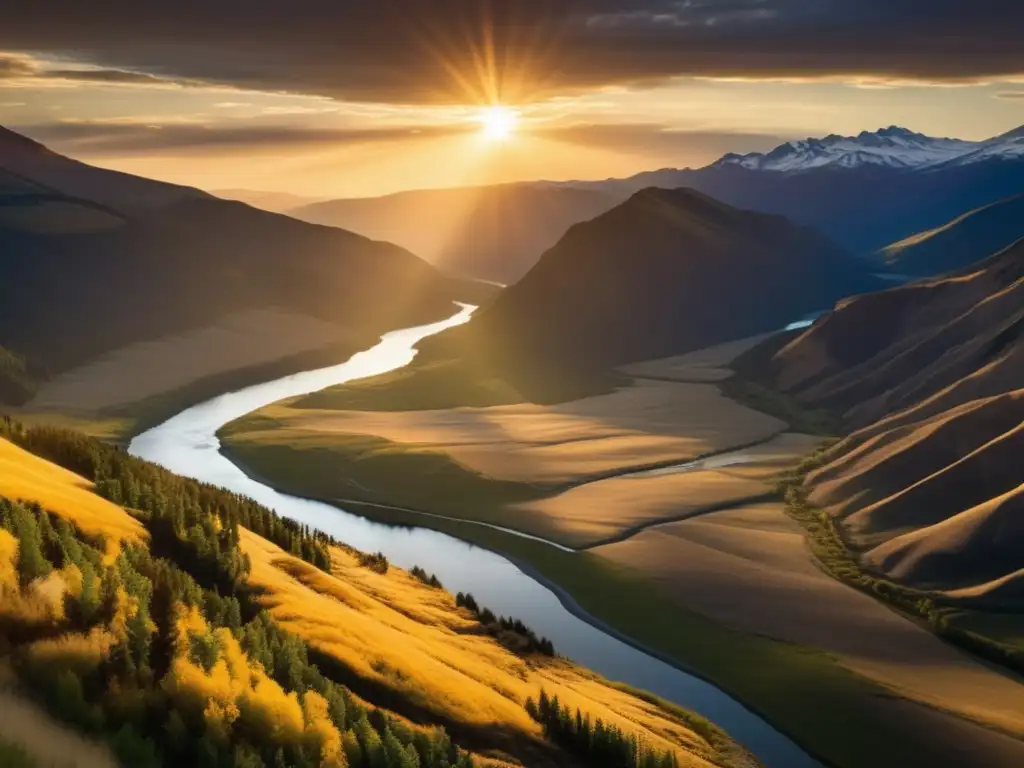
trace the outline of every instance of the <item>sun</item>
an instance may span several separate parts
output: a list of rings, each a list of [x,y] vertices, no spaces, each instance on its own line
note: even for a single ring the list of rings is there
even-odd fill
[[[508,107],[496,105],[482,110],[477,117],[477,121],[481,124],[484,137],[492,141],[501,141],[507,139],[515,132],[518,121],[518,115],[516,111]]]

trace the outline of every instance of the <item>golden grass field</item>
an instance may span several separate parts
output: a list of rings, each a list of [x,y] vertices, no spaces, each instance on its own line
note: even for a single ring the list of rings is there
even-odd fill
[[[407,412],[304,410],[282,403],[260,410],[259,416],[275,421],[271,436],[275,442],[286,443],[315,435],[327,439],[333,434],[376,436],[399,445],[441,451],[468,470],[493,479],[535,484],[560,484],[580,482],[598,476],[669,461],[685,461],[735,446],[766,440],[783,431],[784,423],[728,400],[713,385],[644,381],[611,393],[551,406],[529,404]]]
[[[241,312],[226,316],[216,325],[156,340],[135,343],[113,351],[99,359],[66,372],[44,383],[24,410],[30,412],[90,415],[183,388],[202,379],[231,371],[256,366],[351,339],[350,333],[340,326],[310,317],[268,309]]]
[[[819,438],[792,433],[784,433],[765,443],[709,460],[700,469],[681,471],[657,470],[605,479],[579,485],[556,495],[515,505],[513,509],[547,517],[551,521],[558,541],[578,548],[589,547],[659,521],[699,515],[709,509],[738,504],[771,492],[766,481],[819,443]]]
[[[394,567],[384,576],[359,566],[355,556],[336,548],[333,553],[334,576],[326,575],[247,531],[241,545],[252,561],[251,582],[265,591],[261,600],[279,622],[318,649],[339,660],[360,677],[371,680],[434,712],[436,716],[483,728],[507,730],[538,738],[540,729],[527,715],[523,706],[527,696],[536,698],[542,688],[566,703],[642,736],[648,743],[659,748],[677,747],[681,766],[714,766],[716,750],[683,720],[671,712],[613,686],[592,673],[565,660],[540,657],[524,660],[481,632],[478,622],[456,606],[450,593],[429,587]],[[743,757],[737,750],[733,761]]]
[[[597,554],[646,574],[667,590],[682,606],[734,628],[824,650],[837,656],[843,665],[898,692],[910,699],[943,709],[1020,736],[1024,736],[1024,695],[1018,681],[979,662],[874,599],[835,580],[822,571],[805,543],[803,530],[787,516],[781,503],[766,503],[708,514],[697,518],[651,528],[625,541],[595,549]],[[1024,741],[1016,744],[1024,762]]]
[[[66,518],[88,535],[104,535],[109,550],[114,552],[121,542],[138,542],[147,539],[144,527],[120,507],[93,493],[91,483],[80,476],[25,451],[0,437],[0,495],[15,500],[37,501],[45,508]]]

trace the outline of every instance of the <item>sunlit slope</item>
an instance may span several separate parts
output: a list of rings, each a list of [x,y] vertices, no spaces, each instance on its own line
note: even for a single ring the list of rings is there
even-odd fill
[[[683,744],[677,755],[682,766],[743,765],[747,759],[735,747],[719,753],[707,738],[723,746],[725,741],[715,728],[697,719],[691,721],[620,689],[563,659],[517,656],[483,631],[478,621],[463,609],[458,609],[450,593],[425,585],[408,574],[392,567],[384,576],[360,566],[354,555],[339,549],[333,551],[333,576],[328,576],[248,532],[243,536],[242,547],[252,560],[251,582],[264,591],[262,602],[282,625],[304,638],[311,646],[343,663],[356,677],[400,694],[412,707],[425,709],[445,721],[538,738],[540,729],[524,712],[525,698],[538,696],[542,688],[569,705],[636,734],[660,749]]]
[[[965,267],[977,258],[977,253],[993,253],[1006,247],[1024,235],[1024,193],[970,211],[943,226],[913,235],[883,249],[880,254],[889,266],[898,273],[919,276],[937,274]]]
[[[1024,240],[959,273],[849,300],[747,374],[760,376],[805,404],[838,412],[854,430],[824,456],[823,465],[806,478],[812,504],[827,509],[866,569],[908,585],[1002,607],[1022,605],[1021,573],[1024,568],[1024,529],[1017,514],[1024,452]]]
[[[421,724],[440,725],[483,752],[480,765],[506,764],[486,759],[489,753],[537,754],[540,764],[548,765],[555,752],[525,708],[527,697],[537,699],[542,689],[562,703],[636,735],[654,750],[674,750],[679,765],[697,768],[755,766],[755,762],[716,727],[695,716],[620,689],[566,660],[524,651],[522,635],[486,627],[472,613],[456,607],[453,596],[393,567],[384,576],[361,565],[357,552],[334,547],[331,576],[246,529],[240,528],[242,550],[251,560],[250,585],[281,627],[301,636],[319,655],[315,661],[369,704]],[[123,509],[92,494],[88,481],[2,440],[0,444],[0,496],[38,504],[75,524],[86,533],[103,534],[110,540],[146,542],[142,527]]]
[[[66,518],[87,534],[105,536],[109,546],[121,542],[136,542],[145,540],[146,534],[143,526],[123,509],[93,493],[91,483],[77,475],[30,453],[0,437],[0,495],[10,499],[37,502],[45,508]]]

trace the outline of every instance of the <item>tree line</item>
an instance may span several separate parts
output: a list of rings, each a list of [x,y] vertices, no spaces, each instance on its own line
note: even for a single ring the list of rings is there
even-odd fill
[[[675,752],[670,750],[660,751],[654,750],[637,738],[636,734],[627,734],[616,726],[605,723],[599,718],[594,722],[577,707],[574,714],[568,706],[561,705],[557,696],[550,697],[543,689],[537,702],[530,697],[525,704],[529,716],[542,725],[545,737],[594,766],[602,768],[678,768],[678,762]]]
[[[539,636],[520,620],[511,617],[497,616],[488,607],[481,608],[472,594],[459,592],[456,596],[456,606],[465,608],[476,617],[481,624],[500,640],[502,633],[513,633],[525,641],[525,648],[517,649],[528,653],[534,652],[553,657],[555,653],[553,642],[545,637]]]

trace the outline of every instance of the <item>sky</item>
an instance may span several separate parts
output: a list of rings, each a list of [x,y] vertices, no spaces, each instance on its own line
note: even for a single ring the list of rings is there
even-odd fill
[[[374,196],[407,189],[541,179],[596,179],[667,167],[700,167],[728,152],[765,151],[786,140],[834,133],[848,135],[896,124],[931,135],[984,139],[1024,125],[1024,3],[1019,0],[355,0],[9,0],[0,5],[0,123],[64,153],[94,164],[202,188],[266,190],[316,198]],[[497,105],[515,119],[515,129],[501,139],[486,129],[485,117]]]

